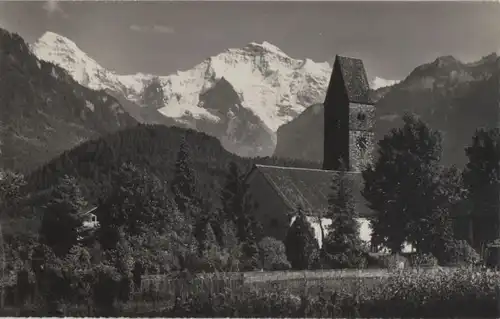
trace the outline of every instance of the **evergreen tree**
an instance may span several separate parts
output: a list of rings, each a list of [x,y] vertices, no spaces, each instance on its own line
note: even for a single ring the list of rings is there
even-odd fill
[[[426,124],[416,117],[407,115],[403,118],[404,126],[399,129],[394,129],[378,143],[379,147],[379,156],[373,167],[367,168],[363,173],[365,183],[363,194],[376,214],[371,221],[372,231],[372,243],[376,246],[382,245],[388,248],[394,253],[400,252],[405,241],[412,243],[420,252],[429,252],[430,247],[429,240],[436,241],[436,236],[428,236],[423,234],[435,234],[440,227],[449,227],[447,214],[450,210],[444,208],[447,204],[440,178],[442,169],[439,165],[441,154],[441,136],[439,132],[431,130]],[[432,225],[439,220],[439,226]]]
[[[79,188],[74,178],[65,175],[59,182],[53,190],[49,202],[45,205],[43,217],[40,231],[40,235],[42,242],[52,248],[55,253],[60,256],[68,253],[71,248],[78,243],[78,230],[82,224],[79,214],[85,209],[87,204],[82,196]]]
[[[470,205],[469,209],[471,213],[470,220],[472,224],[472,245],[477,249],[483,249],[487,243],[494,240],[498,237],[499,220],[498,215],[500,208],[500,169],[499,165],[500,161],[500,130],[496,128],[491,130],[480,129],[476,131],[472,139],[472,145],[466,148],[466,154],[469,160],[464,171],[464,183],[468,193],[468,198]]]
[[[151,107],[157,109],[159,109],[165,106],[165,98],[163,88],[160,79],[157,77],[153,77],[150,81],[145,87],[142,93],[141,98],[141,102],[142,106],[147,107]]]
[[[289,229],[286,236],[285,243],[287,259],[289,260],[293,269],[299,270],[310,269],[313,263],[313,257],[317,252],[319,248],[318,243],[314,235],[314,231],[307,219],[303,209],[298,206],[296,214],[296,218]]]
[[[196,222],[198,219],[202,205],[201,199],[198,193],[197,186],[197,181],[195,172],[193,169],[191,159],[191,151],[188,143],[185,137],[183,137],[177,156],[173,179],[171,183],[171,190],[174,195],[175,203],[181,212],[188,215],[192,220],[192,222]]]
[[[355,218],[356,214],[354,204],[354,199],[352,195],[352,186],[345,170],[341,170],[338,177],[332,181],[332,191],[329,200],[329,207],[327,216],[332,220],[328,234],[323,243],[322,250],[328,263],[335,268],[360,268],[364,263],[364,259],[361,240],[359,236],[359,225]]]
[[[261,227],[254,216],[254,212],[256,205],[249,191],[249,185],[245,182],[246,174],[241,173],[236,163],[231,162],[228,166],[228,172],[226,176],[226,181],[221,191],[222,211],[222,216],[224,221],[235,226],[236,234],[238,240],[241,244],[243,258],[242,263],[244,269],[254,269],[258,267],[259,263],[259,259],[258,240],[261,236]]]
[[[259,235],[259,227],[254,217],[254,211],[256,207],[255,201],[253,200],[249,191],[249,186],[245,180],[246,175],[241,173],[236,163],[231,162],[228,166],[228,171],[225,184],[221,192],[222,209],[223,219],[226,221],[232,222],[236,227],[237,236],[240,242],[244,242]]]

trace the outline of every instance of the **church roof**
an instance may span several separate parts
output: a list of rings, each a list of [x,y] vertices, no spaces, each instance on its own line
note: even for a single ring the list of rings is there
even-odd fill
[[[295,209],[299,204],[307,211],[315,215],[328,209],[328,197],[330,193],[333,179],[340,174],[338,171],[331,171],[325,170],[287,167],[260,165],[256,164],[252,172],[260,172],[290,209]],[[353,190],[353,195],[355,200],[356,210],[362,218],[372,214],[372,211],[368,208],[365,198],[360,194],[363,187],[363,179],[360,173],[351,172],[347,172],[347,176],[352,180]]]
[[[337,55],[334,64],[334,68],[339,67],[344,81],[347,95],[350,102],[373,105],[374,103],[371,97],[369,84],[364,66],[363,61],[359,59],[341,56]]]

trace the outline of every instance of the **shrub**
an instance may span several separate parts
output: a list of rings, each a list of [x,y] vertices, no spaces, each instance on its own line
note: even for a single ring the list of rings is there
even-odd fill
[[[259,249],[261,261],[264,270],[287,270],[291,268],[290,262],[288,260],[286,254],[286,250],[285,246],[283,242],[271,237],[264,237],[259,243]]]
[[[371,254],[372,258],[376,260],[374,261],[382,268],[388,269],[390,270],[399,268],[399,264],[403,263],[405,267],[409,264],[409,260],[405,257],[401,255],[397,254],[382,254],[374,255],[376,254]]]
[[[437,258],[430,254],[418,253],[414,253],[409,255],[410,265],[413,267],[434,267],[438,265],[438,261]]]
[[[469,245],[467,241],[463,240],[455,240],[447,245],[446,253],[447,257],[442,264],[445,265],[476,265],[480,263],[481,259],[480,255]]]

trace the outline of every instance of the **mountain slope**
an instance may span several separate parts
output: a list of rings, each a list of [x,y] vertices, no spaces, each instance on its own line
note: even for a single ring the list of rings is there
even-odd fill
[[[249,169],[252,163],[287,166],[298,166],[316,168],[320,167],[318,163],[301,163],[273,158],[261,158],[253,159],[243,158],[226,151],[217,139],[202,133],[189,129],[159,125],[144,125],[140,124],[90,141],[85,142],[62,154],[28,176],[28,181],[32,191],[40,191],[46,189],[55,184],[57,178],[66,174],[76,177],[84,189],[86,197],[89,201],[94,202],[103,194],[103,190],[110,186],[112,173],[117,171],[122,163],[132,163],[149,171],[164,181],[172,181],[175,163],[181,141],[184,137],[191,149],[191,156],[193,168],[196,173],[200,188],[205,198],[210,199],[215,205],[219,198],[218,187],[223,185],[229,162],[234,161],[245,171]]]
[[[0,136],[1,148],[0,167],[19,170],[29,170],[48,161],[65,150],[69,149],[85,140],[97,137],[104,133],[111,132],[133,125],[138,124],[114,98],[102,91],[93,91],[75,82],[65,70],[50,63],[38,60],[21,37],[0,29]]]
[[[453,164],[461,166],[465,164],[466,160],[464,148],[471,143],[471,139],[474,132],[478,127],[490,127],[497,125],[500,91],[500,58],[493,54],[473,63],[463,63],[449,56],[438,58],[433,62],[418,67],[403,81],[389,88],[383,88],[376,91],[374,95],[378,101],[376,105],[377,119],[375,130],[377,140],[381,139],[391,128],[400,127],[403,115],[408,112],[418,115],[433,128],[441,130],[443,134],[443,163],[448,165]],[[322,137],[323,117],[322,104],[313,112],[305,113],[296,119],[278,129],[278,139],[275,156],[315,160],[322,158]],[[294,142],[294,134],[314,131],[317,137],[307,140]]]

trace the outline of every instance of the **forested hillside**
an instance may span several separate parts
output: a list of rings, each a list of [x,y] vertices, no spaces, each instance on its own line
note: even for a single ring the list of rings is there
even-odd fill
[[[299,167],[320,168],[320,163],[293,161],[275,158],[263,158],[249,159],[239,157],[225,150],[216,138],[188,129],[158,125],[141,125],[86,142],[63,154],[29,176],[28,181],[31,188],[41,190],[49,188],[59,178],[66,174],[77,178],[88,200],[94,202],[104,190],[111,186],[111,177],[119,168],[122,163],[130,163],[155,175],[161,180],[168,182],[172,180],[174,166],[181,142],[184,137],[191,150],[193,166],[203,197],[217,202],[218,196],[218,189],[227,171],[228,164],[233,161],[239,165],[242,171],[248,171],[253,163]]]

